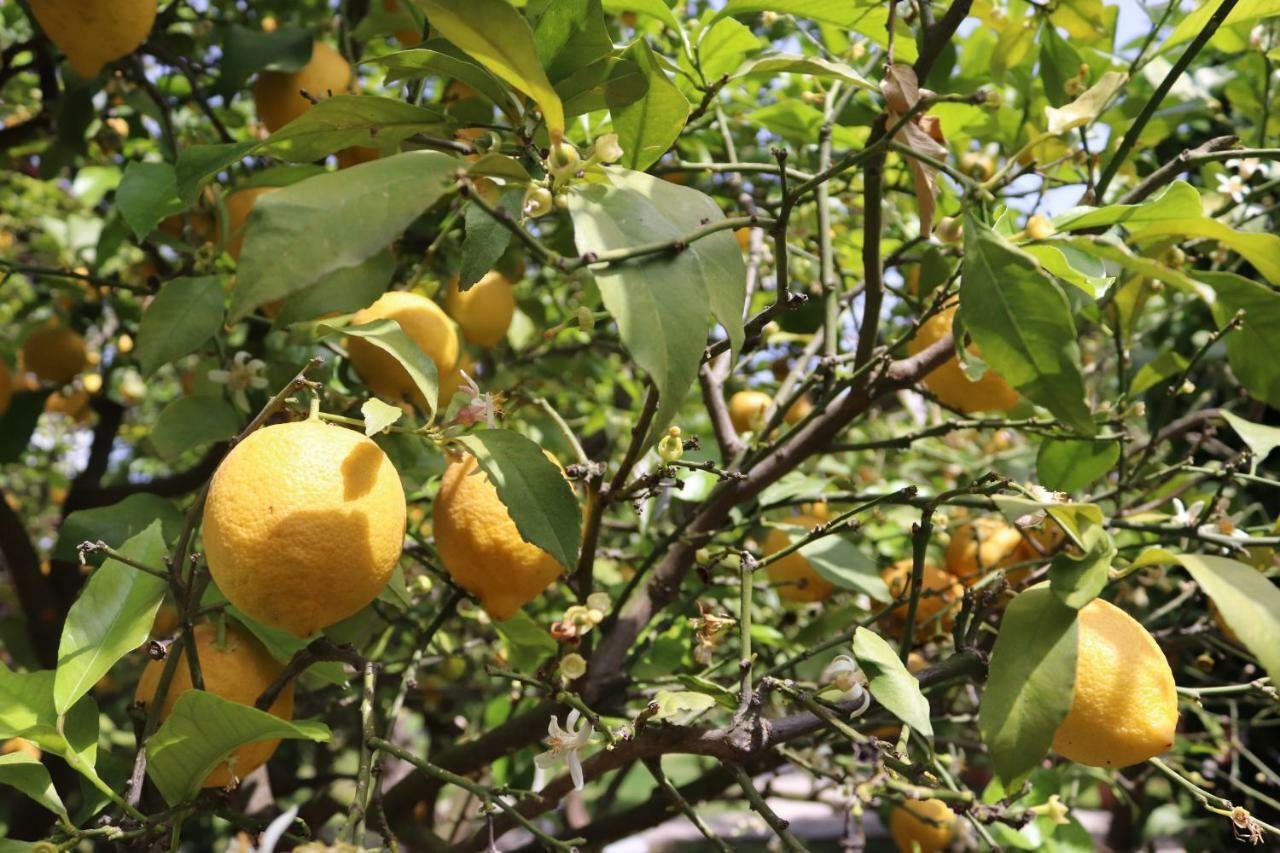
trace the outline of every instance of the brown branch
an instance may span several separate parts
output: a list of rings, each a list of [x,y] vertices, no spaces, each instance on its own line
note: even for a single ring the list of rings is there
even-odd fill
[[[1117,200],[1118,204],[1134,204],[1145,199],[1170,182],[1193,165],[1198,156],[1226,150],[1234,147],[1239,140],[1236,135],[1226,135],[1213,138],[1194,148],[1185,149],[1171,160],[1155,170],[1132,189]]]
[[[721,460],[726,464],[744,450],[745,446],[738,435],[730,417],[723,395],[723,383],[707,360],[700,365],[698,376],[703,399],[721,455]]]

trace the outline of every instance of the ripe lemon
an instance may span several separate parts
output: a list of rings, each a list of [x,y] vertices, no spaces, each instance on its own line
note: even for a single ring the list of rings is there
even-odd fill
[[[262,71],[258,76],[252,90],[259,119],[269,132],[273,132],[303,114],[311,106],[311,102],[299,92],[305,91],[314,98],[321,99],[346,92],[350,88],[352,74],[350,65],[340,53],[325,43],[316,41],[313,46],[311,58],[306,65],[294,72]]]
[[[33,373],[43,381],[62,386],[71,381],[88,363],[87,349],[83,337],[55,321],[51,321],[30,333],[22,345],[22,361],[25,369]]]
[[[918,602],[916,616],[916,626],[929,625],[948,630],[951,626],[960,601],[963,596],[963,587],[954,575],[931,562],[926,561],[923,567],[923,587]],[[882,571],[881,576],[894,599],[905,596],[909,587],[913,564],[911,557],[896,562]],[[905,626],[910,602],[905,601],[890,613],[890,618],[896,627]],[[940,622],[933,621],[941,614]]]
[[[902,806],[893,807],[889,817],[890,833],[899,851],[903,853],[939,853],[947,848],[955,836],[957,820],[955,813],[940,799],[906,800]]]
[[[378,159],[379,154],[378,149],[364,146],[352,146],[341,150],[336,153],[337,168],[344,169]]]
[[[251,633],[237,624],[227,622],[222,647],[217,644],[217,627],[209,622],[195,627],[193,632],[205,689],[217,696],[252,707],[259,696],[280,674],[283,668]],[[228,759],[210,772],[201,785],[206,788],[231,786],[233,779],[242,779],[269,759],[279,744],[278,739],[247,744],[234,751]],[[162,722],[170,714],[179,696],[193,687],[187,661],[179,658],[160,711]],[[165,663],[153,660],[147,666],[140,677],[134,700],[146,706],[154,699]],[[284,720],[292,720],[294,700],[292,683],[283,690],[269,709],[270,713]]]
[[[465,339],[472,344],[487,348],[494,347],[504,339],[511,324],[515,309],[515,302],[512,283],[498,272],[490,272],[465,291],[460,291],[457,277],[451,281],[445,297],[445,309],[457,322]]]
[[[66,55],[69,62],[78,75],[88,78],[95,77],[106,63],[127,55],[145,41],[153,26],[157,11],[157,0],[31,0],[31,9],[44,32]]]
[[[42,750],[35,744],[23,738],[16,737],[7,740],[0,744],[0,755],[6,755],[16,753],[24,753],[38,760],[42,757]]]
[[[279,187],[253,187],[232,192],[225,199],[228,234],[225,240],[225,250],[234,260],[239,261],[246,233],[245,225],[257,200],[263,195],[276,191]],[[223,244],[220,228],[215,228],[218,242]]]
[[[784,600],[798,602],[813,602],[825,599],[835,588],[833,584],[821,576],[804,556],[796,550],[765,567],[771,582],[777,585],[778,595]],[[800,515],[787,519],[786,523],[792,529],[770,528],[763,546],[764,556],[770,556],[792,545],[792,538],[801,538],[812,528],[825,522],[825,517],[814,515]]]
[[[351,615],[370,603],[386,585],[401,553],[406,522],[405,495],[396,469],[377,444],[355,431],[315,421],[273,425],[254,432],[226,456],[211,481],[203,518],[206,558],[214,580],[233,605],[257,620],[304,637]]]
[[[806,417],[812,411],[813,406],[807,394],[797,399],[786,412],[783,419],[787,425],[794,425]]]
[[[989,368],[976,383],[965,375],[957,357],[953,356],[926,376],[924,385],[944,404],[965,413],[977,411],[1007,411],[1015,406],[1019,395],[999,374]],[[952,306],[936,314],[924,323],[907,345],[909,354],[915,355],[944,337],[950,337],[956,308]],[[981,354],[976,346],[971,346],[969,350],[976,355]]]
[[[14,390],[12,377],[7,364],[0,358],[0,417],[4,414],[10,404]]]
[[[731,421],[736,431],[740,433],[759,431],[764,426],[763,417],[772,402],[772,397],[768,394],[760,391],[748,390],[735,393],[729,400],[729,412]]]
[[[1054,735],[1053,750],[1073,761],[1094,767],[1125,767],[1161,754],[1172,746],[1178,718],[1176,686],[1169,664],[1151,634],[1128,614],[1103,599],[1095,599],[1079,611],[1076,678],[1070,711]]]
[[[488,477],[478,466],[474,457],[468,455],[450,463],[444,475],[433,509],[433,526],[436,546],[445,568],[456,583],[477,596],[490,616],[499,621],[508,619],[545,589],[561,574],[563,567],[547,552],[523,539]]]
[[[973,585],[988,572],[1002,569],[1031,557],[1026,551],[1028,547],[1021,531],[997,518],[982,517],[969,524],[965,524],[954,531],[946,552],[946,568],[967,586]],[[1008,574],[1010,583],[1016,583],[1028,572],[1025,567]]]
[[[436,365],[438,376],[443,377],[452,371],[458,361],[459,343],[454,326],[438,305],[421,295],[405,291],[391,291],[384,294],[370,306],[356,313],[351,320],[353,325],[365,324],[379,319],[394,319],[403,330]],[[347,338],[348,353],[355,370],[375,394],[397,401],[408,399],[424,409],[427,403],[406,371],[393,357],[361,338]]]

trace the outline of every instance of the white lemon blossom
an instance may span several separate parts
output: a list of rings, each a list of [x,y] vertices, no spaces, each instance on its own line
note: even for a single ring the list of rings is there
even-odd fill
[[[860,701],[861,705],[850,714],[857,717],[866,710],[870,703],[870,696],[864,686],[867,680],[865,675],[853,658],[847,655],[838,655],[827,665],[822,674],[822,680],[836,688],[841,694],[839,699],[846,701]]]
[[[1187,508],[1180,499],[1174,498],[1173,502],[1176,512],[1170,517],[1170,524],[1179,527],[1188,527],[1192,526],[1204,508],[1204,501],[1196,501]]]
[[[609,133],[597,138],[594,148],[594,158],[602,163],[609,164],[616,162],[623,156],[623,150],[619,144],[617,133]]]
[[[1219,192],[1229,196],[1237,203],[1242,202],[1248,188],[1245,179],[1239,174],[1220,174],[1216,176]]]
[[[227,385],[237,406],[243,410],[249,409],[246,391],[251,388],[262,389],[267,386],[267,378],[261,375],[267,366],[263,360],[251,357],[247,351],[238,351],[227,369],[212,369],[207,374],[210,381]]]
[[[594,733],[593,726],[588,722],[580,720],[581,714],[577,709],[569,711],[563,729],[554,715],[550,718],[547,737],[544,741],[550,749],[535,756],[535,774],[533,789],[540,790],[544,786],[546,772],[562,761],[567,765],[576,790],[582,790],[585,784],[582,767],[582,753],[590,743]]]
[[[1040,504],[1058,504],[1067,502],[1067,495],[1062,492],[1051,491],[1038,484],[1030,484],[1027,490],[1031,499]],[[1038,526],[1046,516],[1046,512],[1043,506],[1036,511],[1027,514],[1017,519],[1017,525],[1023,527],[1031,527]]]

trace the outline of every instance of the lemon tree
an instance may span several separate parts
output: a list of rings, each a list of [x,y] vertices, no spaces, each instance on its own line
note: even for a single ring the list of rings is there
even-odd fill
[[[0,834],[12,849],[598,849],[674,821],[711,850],[761,842],[784,849],[1124,849],[1280,846],[1280,590],[1280,360],[1280,4],[1239,0],[1154,4],[1128,0],[397,0],[161,3],[151,0],[20,0],[0,5]]]

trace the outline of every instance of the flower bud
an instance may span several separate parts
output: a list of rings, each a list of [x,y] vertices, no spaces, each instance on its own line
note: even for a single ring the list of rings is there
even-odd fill
[[[559,674],[567,681],[573,681],[585,675],[587,668],[587,662],[582,656],[576,653],[572,653],[562,658],[559,665]]]
[[[1026,234],[1033,240],[1044,240],[1051,237],[1056,233],[1056,229],[1051,220],[1045,214],[1037,213],[1028,218],[1026,225]]]
[[[680,427],[672,426],[660,441],[657,448],[659,456],[666,462],[675,462],[683,456],[683,445]]]
[[[618,141],[618,136],[615,132],[600,136],[596,141],[594,149],[594,158],[601,163],[610,164],[619,161],[624,153]]]
[[[571,143],[562,140],[552,147],[548,160],[550,170],[557,175],[567,175],[576,172],[581,162],[580,156],[576,149]]]
[[[524,209],[525,215],[531,218],[538,218],[550,212],[553,205],[553,198],[551,193],[547,188],[539,186],[530,189],[525,196]]]

